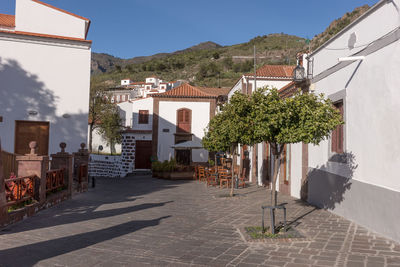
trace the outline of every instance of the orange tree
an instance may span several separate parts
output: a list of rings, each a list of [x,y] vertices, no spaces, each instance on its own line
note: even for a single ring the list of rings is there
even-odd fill
[[[204,147],[209,151],[214,151],[216,152],[221,151],[228,152],[232,155],[231,178],[231,190],[230,195],[234,196],[234,164],[236,161],[238,144],[248,144],[252,138],[252,129],[249,115],[251,111],[251,102],[249,96],[238,92],[235,92],[230,101],[221,107],[221,112],[211,119],[208,126],[205,131],[205,135],[202,141]]]
[[[330,134],[338,125],[342,124],[341,115],[333,106],[329,99],[325,99],[323,95],[316,95],[312,93],[301,93],[300,91],[290,98],[281,98],[277,89],[271,89],[266,88],[257,90],[252,94],[250,107],[252,109],[249,115],[253,130],[251,143],[259,143],[264,142],[269,143],[274,157],[274,170],[272,183],[271,200],[271,206],[277,206],[277,200],[276,185],[282,154],[285,144],[298,143],[302,142],[317,145],[323,140],[328,138]]]

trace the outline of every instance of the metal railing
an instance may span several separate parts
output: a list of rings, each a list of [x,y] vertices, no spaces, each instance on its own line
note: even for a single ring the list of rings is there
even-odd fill
[[[61,169],[50,170],[46,172],[46,192],[51,192],[56,190],[65,186],[65,180],[64,182],[65,176],[65,168]]]
[[[8,179],[5,180],[5,190],[6,194],[7,206],[11,206],[26,201],[32,200],[35,196],[35,182],[37,178],[36,174],[31,176],[24,177]]]

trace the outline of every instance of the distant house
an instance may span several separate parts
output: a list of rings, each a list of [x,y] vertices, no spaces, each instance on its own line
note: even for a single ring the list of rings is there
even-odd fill
[[[108,91],[111,103],[119,103],[135,99],[142,98],[146,98],[152,94],[163,93],[174,88],[178,86],[183,83],[181,81],[165,82],[157,77],[153,76],[145,79],[145,82],[135,82],[128,78],[121,80],[120,86],[115,88],[110,88]]]
[[[244,74],[235,84],[230,90],[228,96],[230,99],[236,91],[246,94],[252,94],[255,88],[273,87],[278,89],[289,85],[292,81],[292,74],[295,66],[283,65],[264,65],[256,70],[256,79],[254,79],[254,73]],[[263,143],[252,146],[241,146],[237,164],[238,163],[242,168],[246,168],[248,177],[251,182],[261,185],[267,182],[266,180],[270,179],[270,175],[266,171],[264,164],[269,156],[268,153],[268,144]]]
[[[154,102],[153,107],[152,155],[161,161],[167,160],[174,158],[181,164],[189,164],[194,163],[207,162],[209,158],[208,151],[204,149],[174,149],[173,146],[180,143],[188,141],[193,141],[201,145],[201,140],[204,135],[204,131],[208,124],[210,119],[214,117],[217,109],[217,105],[225,100],[229,89],[196,87],[188,84],[184,84],[164,93],[153,95]]]
[[[86,143],[87,137],[88,106],[89,100],[90,74],[91,41],[86,40],[90,25],[90,20],[52,6],[37,0],[16,0],[15,15],[0,14],[0,116],[3,121],[0,125],[0,134],[2,141],[3,149],[20,154],[29,153],[28,143],[33,140],[37,140],[39,147],[39,154],[45,155],[59,151],[59,142],[67,142],[67,151],[77,151],[81,142]]]

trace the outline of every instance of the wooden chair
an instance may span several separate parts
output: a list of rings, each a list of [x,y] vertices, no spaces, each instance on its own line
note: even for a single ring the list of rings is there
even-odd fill
[[[198,177],[199,181],[204,181],[206,180],[205,169],[203,166],[199,166],[198,169]]]
[[[218,173],[219,177],[220,184],[220,188],[221,188],[226,185],[227,188],[229,188],[231,184],[231,173],[229,171],[225,170],[226,171],[222,171]]]
[[[206,174],[207,186],[211,186],[210,185],[214,186],[218,185],[218,181],[216,169],[215,167],[211,168],[210,167],[207,171],[206,169]]]

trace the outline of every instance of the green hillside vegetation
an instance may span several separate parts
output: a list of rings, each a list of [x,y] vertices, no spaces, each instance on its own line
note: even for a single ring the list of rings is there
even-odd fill
[[[254,72],[253,58],[253,47],[256,46],[257,67],[266,64],[279,64],[294,65],[296,61],[295,57],[298,52],[310,49],[305,38],[280,33],[256,37],[245,43],[224,47],[212,42],[205,42],[189,48],[171,53],[161,53],[146,57],[138,57],[130,59],[121,59],[105,54],[92,53],[92,83],[104,83],[109,87],[118,86],[121,79],[129,78],[134,81],[144,81],[146,77],[155,75],[165,81],[184,80],[196,86],[223,87],[232,87],[243,73]],[[368,10],[370,6],[364,5],[332,22],[324,32],[315,36],[311,42],[311,49],[314,50],[327,41]]]
[[[191,84],[199,86],[213,86],[230,87],[243,73],[252,72],[254,67],[252,57],[254,44],[256,47],[258,65],[271,64],[295,64],[295,57],[297,52],[304,49],[305,39],[296,36],[292,36],[284,34],[274,34],[266,36],[260,36],[253,39],[246,43],[231,46],[219,47],[211,49],[192,50],[190,49],[180,53],[169,54],[159,58],[155,58],[141,63],[128,64],[124,66],[122,61],[119,60],[115,66],[101,74],[93,75],[93,82],[107,82],[108,86],[118,85],[121,79],[129,78],[135,81],[143,81],[147,77],[155,75],[166,81],[181,79],[189,81]],[[234,58],[238,56],[245,58]]]

